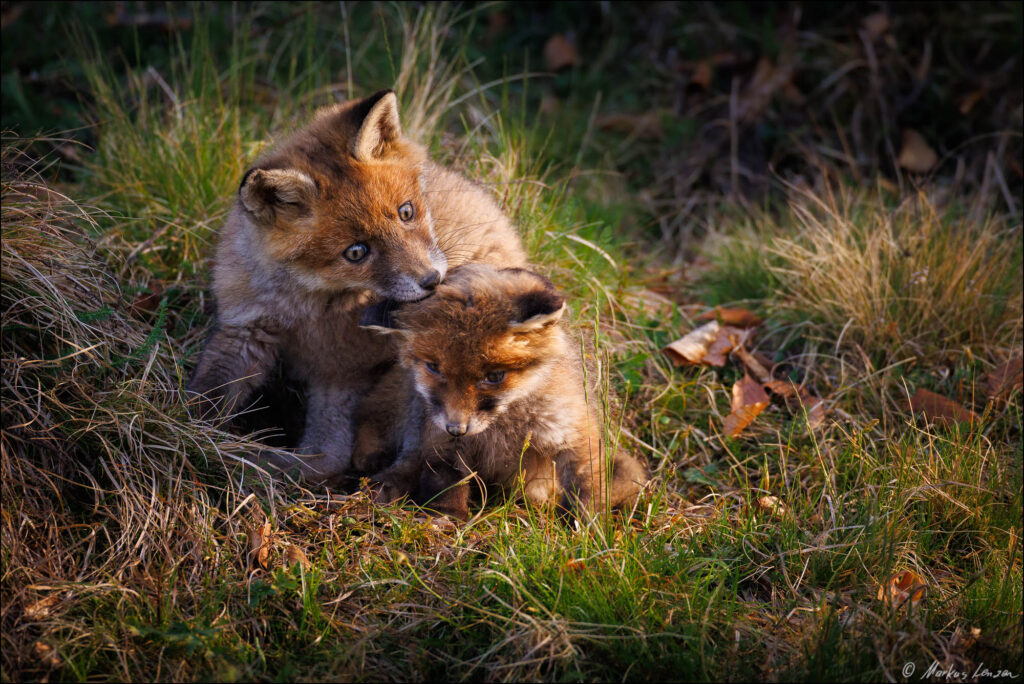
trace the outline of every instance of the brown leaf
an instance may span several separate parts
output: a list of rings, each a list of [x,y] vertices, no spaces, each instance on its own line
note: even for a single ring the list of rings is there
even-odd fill
[[[548,69],[552,71],[556,71],[579,64],[579,56],[575,47],[563,34],[555,34],[549,38],[544,47],[544,57]]]
[[[724,366],[727,355],[745,335],[745,330],[729,326],[720,326],[717,321],[712,321],[692,331],[682,338],[671,343],[662,350],[673,362],[676,366],[702,364],[717,367]]]
[[[908,128],[903,130],[902,137],[902,147],[897,160],[899,166],[914,173],[925,173],[931,170],[938,162],[938,155],[922,135],[913,129]]]
[[[270,521],[268,520],[261,526],[254,527],[250,532],[250,551],[251,561],[253,565],[258,565],[264,569],[268,569],[268,562],[270,543],[272,535]]]
[[[639,139],[658,140],[663,139],[664,135],[660,117],[657,111],[650,111],[642,114],[614,113],[604,114],[596,117],[595,124],[597,128],[620,133],[627,136],[632,136]]]
[[[734,384],[733,388],[732,411],[725,419],[723,429],[726,436],[735,437],[753,421],[769,404],[769,398],[760,384],[746,374],[742,379]]]
[[[578,572],[586,568],[586,563],[585,559],[579,558],[571,559],[565,563],[565,569],[574,572]]]
[[[673,362],[676,366],[692,364],[699,364],[706,354],[712,343],[717,339],[720,327],[716,320],[697,328],[678,340],[671,343],[662,350]]]
[[[936,422],[943,422],[947,424],[954,422],[975,422],[980,418],[973,412],[952,400],[922,388],[917,388],[910,400],[910,408],[915,413],[923,413],[926,418]]]
[[[146,293],[139,293],[133,301],[130,308],[132,313],[136,315],[151,314],[157,311],[162,300],[164,292],[163,286],[159,284],[150,285],[150,292]]]
[[[767,511],[776,517],[781,518],[790,518],[790,512],[787,506],[777,497],[773,495],[767,495],[759,498],[758,503],[761,508]]]
[[[765,389],[781,398],[786,399],[798,395],[801,389],[792,380],[772,380],[765,383]]]
[[[732,352],[739,358],[746,368],[748,372],[762,384],[771,384],[771,379],[770,372],[761,361],[748,351],[741,345]]]
[[[911,570],[905,570],[890,578],[888,583],[881,585],[877,595],[879,600],[887,600],[895,606],[901,606],[909,601],[911,607],[916,606],[922,598],[927,586],[923,578]]]
[[[719,330],[718,335],[709,348],[707,353],[702,362],[706,365],[721,367],[725,365],[727,355],[744,339],[745,333],[743,329],[737,328],[730,326],[722,326]]]
[[[958,98],[957,102],[958,108],[962,115],[966,116],[984,96],[986,92],[984,88],[978,88]]]
[[[702,90],[706,92],[710,90],[712,75],[712,67],[709,60],[702,60],[696,65],[686,90]]]
[[[810,395],[806,390],[802,390],[800,396],[801,401],[806,412],[807,421],[809,430],[814,431],[821,427],[824,423],[826,413],[826,409],[823,400],[817,397]]]
[[[39,620],[49,616],[51,609],[60,601],[60,594],[53,594],[36,601],[26,607],[24,611],[24,618],[28,620]]]
[[[42,641],[36,641],[33,646],[33,652],[36,658],[43,664],[52,668],[60,667],[62,663],[55,649],[50,645]]]
[[[288,545],[287,550],[287,561],[289,565],[298,564],[304,569],[309,569],[310,563],[302,550],[298,547],[294,545]]]
[[[1018,356],[995,369],[983,377],[988,397],[994,400],[1003,400],[1015,389],[1024,389],[1024,358]]]
[[[888,30],[890,26],[890,20],[886,13],[882,12],[878,12],[867,16],[862,19],[861,23],[864,30],[872,41],[874,41],[883,36]]]
[[[750,311],[742,308],[733,308],[715,307],[715,309],[698,316],[698,320],[717,320],[720,324],[734,326],[742,328],[755,326],[759,325],[762,321],[757,315]]]

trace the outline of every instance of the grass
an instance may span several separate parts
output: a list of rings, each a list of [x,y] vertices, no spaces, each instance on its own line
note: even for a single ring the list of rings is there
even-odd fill
[[[591,114],[643,101],[659,80],[625,60],[599,57],[553,78],[537,76],[516,50],[544,37],[513,7],[322,6],[192,10],[170,5],[169,13],[191,18],[188,30],[136,29],[139,40],[114,42],[106,28],[70,35],[68,59],[49,67],[77,80],[81,132],[36,136],[40,97],[26,80],[15,102],[5,74],[4,114],[20,125],[3,139],[2,360],[2,676],[4,680],[671,679],[873,680],[901,677],[906,662],[972,671],[981,663],[1019,673],[1022,645],[1022,394],[989,400],[981,376],[1021,352],[1021,225],[990,169],[988,186],[971,165],[959,184],[866,188],[843,161],[830,165],[827,186],[777,185],[784,202],[751,200],[731,191],[711,202],[719,171],[710,161],[699,209],[666,190],[664,172],[686,155],[655,140],[622,143]],[[653,481],[633,512],[580,532],[552,523],[549,514],[512,501],[492,501],[464,526],[408,508],[373,506],[363,495],[309,490],[256,468],[259,435],[232,435],[188,419],[180,394],[211,321],[208,282],[212,241],[248,160],[270,139],[303,122],[317,105],[396,83],[406,126],[442,161],[490,187],[519,226],[534,262],[572,297],[574,320],[601,358],[610,438],[648,459]],[[777,363],[774,373],[813,388],[830,409],[823,426],[811,432],[802,413],[773,404],[738,438],[721,434],[740,366],[674,368],[658,350],[698,324],[697,315],[716,305],[747,306],[766,318],[751,346]],[[910,414],[906,397],[920,386],[950,397],[983,416],[976,424],[934,425]],[[878,588],[908,569],[927,587],[919,603],[880,601]],[[732,14],[717,18],[777,56],[771,24]],[[826,40],[805,47],[821,71],[849,44],[822,28]],[[265,520],[271,524],[268,568],[253,566],[253,536]],[[482,48],[494,11],[508,12],[511,27]],[[882,73],[903,74],[897,55],[882,53]],[[578,19],[600,36],[605,21],[589,10]],[[856,149],[857,173],[884,175]],[[688,33],[685,58],[701,58],[700,44]],[[619,19],[636,28],[648,20],[623,9]],[[544,115],[539,103],[553,95],[561,108]],[[608,49],[622,56],[635,49],[618,39]],[[633,67],[636,79],[601,80]],[[699,128],[697,113],[673,125]],[[702,211],[700,230],[682,223]],[[668,131],[693,147],[702,139]],[[291,546],[309,560],[289,563]]]

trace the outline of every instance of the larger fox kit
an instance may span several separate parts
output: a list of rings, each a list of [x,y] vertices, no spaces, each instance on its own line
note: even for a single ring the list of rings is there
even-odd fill
[[[386,303],[368,308],[362,323],[399,340],[399,368],[393,369],[363,405],[354,459],[356,466],[370,471],[397,452],[396,462],[376,476],[384,501],[409,493],[439,510],[467,519],[470,474],[474,472],[484,484],[510,490],[521,480],[525,497],[536,503],[555,502],[563,512],[597,511],[632,503],[646,478],[643,467],[629,455],[613,452],[611,477],[608,481],[600,414],[585,384],[583,364],[562,323],[565,301],[546,278],[519,268],[497,270],[481,264],[466,264],[453,270],[430,298],[393,307]]]
[[[314,456],[300,459],[304,476],[318,481],[345,472],[349,466],[353,434],[352,417],[359,400],[394,363],[397,351],[385,339],[358,326],[358,312],[378,298],[409,302],[427,296],[444,279],[448,268],[466,260],[522,265],[526,257],[516,231],[486,192],[471,182],[428,161],[423,148],[402,136],[396,95],[390,91],[381,91],[371,97],[323,109],[309,126],[281,142],[252,166],[242,180],[237,199],[221,232],[215,260],[213,287],[218,309],[216,324],[188,387],[219,410],[241,408],[278,362],[283,362],[307,388],[307,415],[299,451]]]

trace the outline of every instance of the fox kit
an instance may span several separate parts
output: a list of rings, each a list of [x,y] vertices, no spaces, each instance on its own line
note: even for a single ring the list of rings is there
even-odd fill
[[[583,365],[562,323],[565,301],[547,278],[519,268],[497,270],[483,264],[467,264],[454,269],[430,298],[392,307],[388,301],[367,309],[362,324],[398,340],[400,365],[388,374],[363,406],[354,458],[356,467],[371,471],[396,452],[395,463],[374,478],[380,484],[379,499],[391,500],[407,493],[439,510],[467,519],[470,473],[475,473],[483,484],[509,490],[522,477],[524,496],[536,503],[555,501],[565,513],[584,508],[591,512],[632,503],[646,478],[643,467],[628,454],[613,453],[610,486],[606,487],[606,462],[599,411],[585,386]]]
[[[216,324],[189,384],[189,391],[204,395],[204,409],[239,409],[281,361],[307,389],[307,414],[299,451],[311,456],[299,459],[306,479],[321,480],[347,471],[351,455],[354,411],[362,397],[396,361],[396,350],[389,341],[358,326],[358,312],[379,298],[410,302],[428,295],[443,281],[449,267],[468,261],[523,265],[526,257],[516,231],[483,188],[428,161],[423,148],[402,135],[394,92],[381,91],[367,98],[322,109],[310,125],[287,138],[256,161],[243,178],[236,201],[221,232],[213,272],[213,287],[218,309]]]

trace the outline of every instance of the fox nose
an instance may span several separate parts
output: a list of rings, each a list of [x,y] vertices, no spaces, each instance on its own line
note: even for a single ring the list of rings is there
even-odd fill
[[[467,428],[466,424],[454,423],[447,423],[446,428],[447,432],[453,436],[459,437],[467,433]]]
[[[425,276],[418,282],[419,286],[425,290],[433,291],[440,282],[441,278],[439,271],[433,270]]]

